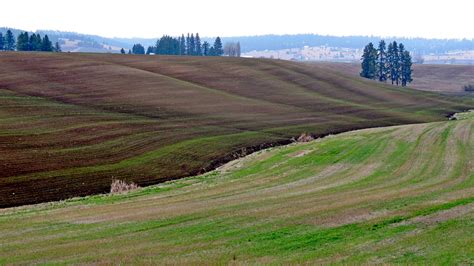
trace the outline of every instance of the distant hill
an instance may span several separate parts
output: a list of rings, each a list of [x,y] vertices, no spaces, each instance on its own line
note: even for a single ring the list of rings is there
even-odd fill
[[[474,65],[455,65],[415,64],[413,67],[413,82],[408,85],[408,87],[426,91],[436,92],[461,95],[474,96],[474,93],[465,93],[463,86],[470,84],[474,84]],[[311,63],[321,68],[326,68],[329,70],[337,71],[345,75],[349,75],[354,77],[358,77],[361,70],[360,64],[351,63],[321,62]]]
[[[242,52],[269,50],[276,50],[296,48],[301,48],[305,46],[313,47],[320,46],[336,47],[343,48],[360,49],[370,42],[377,43],[383,38],[375,36],[345,36],[341,37],[335,36],[328,36],[313,34],[298,34],[294,35],[274,35],[252,36],[230,37],[223,38],[224,41],[241,41]],[[474,40],[462,39],[464,40],[450,39],[435,39],[413,38],[390,37],[384,38],[387,42],[395,40],[404,43],[407,48],[414,53],[423,55],[428,54],[440,54],[452,51],[467,50],[474,50]]]
[[[347,48],[324,46],[306,46],[302,48],[294,48],[275,50],[263,50],[246,52],[242,53],[242,57],[265,58],[299,61],[312,61],[335,62],[339,62],[360,63],[361,57],[363,52],[363,48]],[[446,53],[422,55],[409,50],[412,54],[414,64],[435,64],[458,65],[474,65],[474,50],[463,50],[446,52]]]
[[[141,43],[145,45],[151,45],[157,40],[153,39],[142,39],[132,38],[128,39],[124,38],[108,38],[95,35],[83,34],[72,32],[45,30],[39,30],[35,32],[43,35],[47,34],[50,39],[54,42],[59,42],[63,51],[66,52],[82,52],[105,53],[119,53],[121,48],[127,49],[127,50],[132,48],[133,44],[137,43]],[[0,32],[4,34],[9,29],[10,29],[16,37],[25,30],[14,29],[4,27],[0,28]]]

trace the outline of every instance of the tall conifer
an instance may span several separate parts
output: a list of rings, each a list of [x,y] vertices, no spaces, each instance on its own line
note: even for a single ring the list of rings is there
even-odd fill
[[[53,52],[51,51],[53,51],[53,47],[52,43],[49,39],[48,35],[45,35],[43,39],[42,40],[41,51]]]
[[[408,83],[412,82],[412,61],[410,53],[407,51],[403,51],[401,54],[401,84],[403,87],[407,86]]]
[[[190,35],[188,32],[186,39],[186,55],[192,55],[192,49],[190,39],[191,41]]]
[[[5,40],[3,35],[0,31],[0,51],[4,50],[5,48]]]
[[[376,79],[376,69],[377,51],[374,47],[372,43],[369,43],[364,49],[364,51],[362,57],[362,61],[361,65],[362,69],[360,76],[365,78],[372,79]]]
[[[185,55],[186,53],[186,40],[184,34],[182,34],[181,38],[180,36],[179,45],[179,54],[181,55]]]
[[[205,42],[202,45],[202,50],[203,56],[209,56],[210,54],[210,50],[209,52],[210,46],[210,45],[207,41],[203,41]]]
[[[200,38],[199,33],[196,33],[195,41],[196,53],[197,56],[202,56],[202,46]]]
[[[17,50],[20,51],[30,51],[29,41],[29,37],[27,32],[22,32],[24,33],[20,33],[17,38]]]
[[[194,34],[191,34],[190,39],[190,55],[196,56],[194,55],[196,55],[196,44]]]
[[[219,36],[215,40],[213,47],[213,55],[216,56],[222,56],[224,54],[222,42]]]
[[[5,50],[10,51],[14,51],[16,47],[15,39],[11,30],[7,30],[7,32],[5,38]]]
[[[387,80],[387,74],[386,55],[386,44],[384,40],[380,40],[377,52],[377,77],[379,81],[384,82]]]

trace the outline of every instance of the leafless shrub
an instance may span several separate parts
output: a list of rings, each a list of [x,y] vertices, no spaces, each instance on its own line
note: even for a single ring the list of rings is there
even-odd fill
[[[125,193],[139,188],[139,186],[132,182],[128,183],[122,180],[114,179],[112,181],[110,193],[115,194]]]
[[[232,57],[240,57],[241,55],[241,51],[240,42],[235,43],[233,42],[229,42],[224,45],[224,55]]]
[[[424,57],[420,54],[415,54],[413,60],[414,58],[413,62],[416,64],[423,64],[425,60],[424,61]]]
[[[470,84],[466,85],[462,88],[464,88],[464,91],[469,92],[474,92],[474,84]]]
[[[309,134],[305,132],[303,133],[298,137],[297,142],[309,142],[315,139],[314,138],[314,137]]]

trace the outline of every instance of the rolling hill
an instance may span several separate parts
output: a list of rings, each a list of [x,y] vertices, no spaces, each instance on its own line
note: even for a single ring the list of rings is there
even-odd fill
[[[291,139],[306,131],[319,136],[356,129],[444,120],[448,115],[474,106],[473,99],[447,96],[394,87],[354,77],[339,70],[286,61],[237,58],[213,58],[88,54],[17,53],[3,52],[0,56],[0,207],[4,207],[35,203],[106,192],[109,188],[112,179],[130,180],[144,186],[204,172],[241,155],[273,145],[289,143]]]
[[[0,210],[0,264],[201,264],[401,264],[468,265],[474,262],[474,132],[474,117],[473,112],[459,116],[461,120],[429,123],[360,130],[327,137],[310,143],[298,143],[266,150],[232,162],[207,174],[174,181],[121,195],[93,196],[62,202]]]
[[[470,84],[474,84],[474,65],[447,65],[421,64],[415,64],[413,67],[413,81],[410,85],[410,87],[420,90],[443,93],[454,94],[464,94],[463,86]],[[322,63],[311,63],[317,66],[346,74],[354,77],[358,77],[360,72],[360,64],[350,63],[337,63],[326,62]],[[467,95],[473,95],[472,93]]]

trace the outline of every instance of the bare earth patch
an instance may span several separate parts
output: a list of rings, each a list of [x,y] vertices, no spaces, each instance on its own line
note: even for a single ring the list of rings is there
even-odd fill
[[[421,223],[428,225],[430,225],[446,221],[460,217],[465,215],[474,211],[474,204],[469,204],[467,205],[459,206],[446,210],[441,211],[430,215],[424,216],[419,216],[412,219],[406,222],[406,224]]]
[[[302,151],[298,151],[294,153],[289,154],[288,157],[293,158],[303,157],[304,156],[310,153],[311,152],[313,151],[311,150],[300,150]]]

